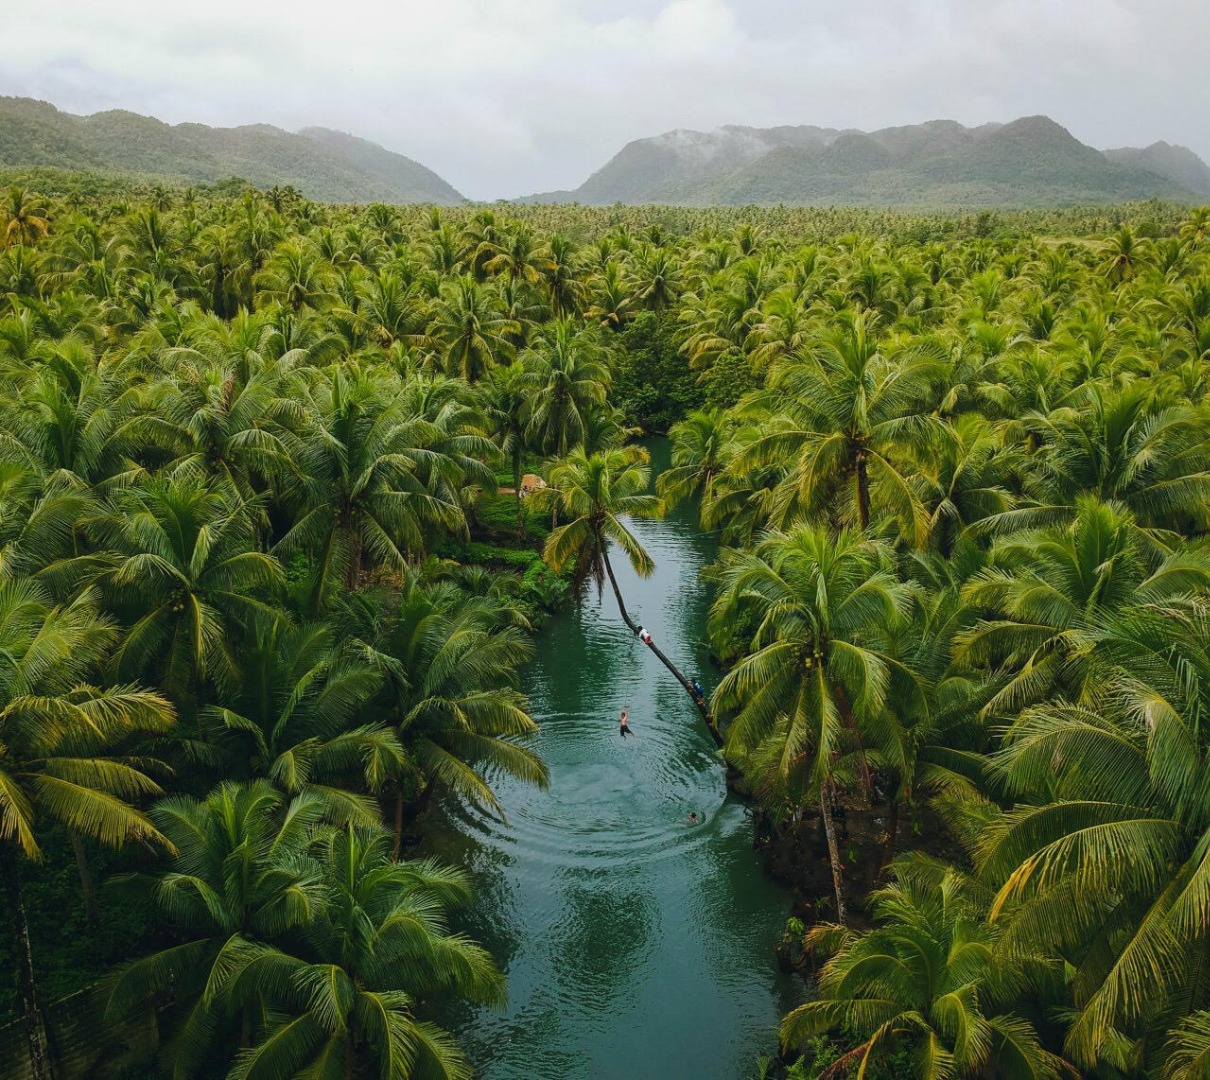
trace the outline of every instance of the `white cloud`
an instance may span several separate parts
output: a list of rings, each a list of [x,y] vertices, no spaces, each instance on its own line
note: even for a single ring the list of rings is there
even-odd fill
[[[1095,145],[1142,144],[1159,138],[1187,144],[1210,159],[1210,129],[1204,116],[1210,81],[1201,53],[1210,37],[1210,6],[1199,0],[878,0],[843,4],[813,0],[466,0],[322,3],[276,0],[210,0],[204,7],[140,0],[54,0],[6,12],[6,39],[22,48],[6,50],[0,92],[40,96],[77,113],[122,106],[173,122],[319,124],[359,133],[426,163],[472,197],[489,198],[577,184],[629,140],[675,127],[791,123],[870,128],[947,116],[970,124],[1046,112]]]

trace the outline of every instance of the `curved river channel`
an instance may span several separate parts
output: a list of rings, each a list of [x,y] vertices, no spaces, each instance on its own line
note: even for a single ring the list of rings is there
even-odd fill
[[[789,911],[788,896],[764,875],[753,849],[750,810],[726,791],[724,769],[690,699],[650,652],[626,630],[607,584],[601,597],[591,583],[580,605],[553,618],[542,630],[522,683],[542,731],[532,742],[548,763],[552,781],[545,792],[497,776],[494,783],[509,823],[461,807],[446,807],[427,828],[424,849],[469,868],[477,885],[476,903],[462,927],[489,948],[508,975],[509,1004],[505,1010],[469,1010],[444,1017],[486,1080],[666,1080],[737,1080],[754,1074],[757,1054],[774,1050],[777,1020],[793,1003],[794,981],[778,973],[772,949]],[[716,680],[704,644],[708,595],[697,574],[715,555],[714,541],[697,528],[695,510],[683,507],[664,521],[632,523],[657,566],[653,578],[640,580],[616,550],[612,560],[631,614],[684,672],[700,676],[708,692]],[[629,705],[634,738],[620,739],[616,717]],[[668,443],[652,443],[653,471],[667,464]],[[689,826],[689,811],[704,815],[704,825]]]

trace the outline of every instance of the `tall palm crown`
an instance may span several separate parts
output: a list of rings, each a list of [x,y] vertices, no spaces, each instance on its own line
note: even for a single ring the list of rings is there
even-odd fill
[[[1022,981],[1020,970],[999,962],[995,946],[1000,930],[984,921],[986,908],[980,893],[953,871],[942,875],[926,864],[921,875],[910,864],[902,869],[899,880],[873,894],[873,911],[880,925],[862,934],[822,923],[811,929],[806,940],[809,949],[829,957],[819,976],[819,998],[792,1010],[782,1022],[782,1041],[798,1044],[811,1035],[837,1032],[858,1042],[820,1075],[839,1078],[853,1068],[874,1072],[896,1052],[909,1054],[911,1075],[922,1080],[952,1080],[982,1076],[989,1067],[1007,1080],[1041,1080],[1060,1076],[1062,1061],[1045,1050],[1031,1024],[1009,1011],[996,1014],[995,1009],[1013,1005]]]
[[[650,492],[650,471],[646,453],[635,448],[607,450],[589,455],[576,450],[552,469],[548,498],[556,502],[563,516],[572,519],[557,528],[546,540],[544,556],[556,571],[576,559],[582,572],[592,570],[599,572],[607,561],[606,545],[609,540],[616,542],[639,574],[648,577],[654,569],[654,562],[621,518],[625,516],[651,518],[660,516],[664,510],[661,500]]]
[[[280,543],[285,552],[300,548],[312,552],[317,562],[313,599],[318,605],[336,581],[357,585],[366,558],[395,569],[403,566],[408,553],[424,550],[426,528],[437,526],[459,532],[465,524],[462,508],[448,484],[439,484],[440,477],[453,478],[455,490],[462,471],[438,446],[443,434],[434,424],[409,412],[402,401],[387,394],[385,384],[354,366],[341,366],[316,381],[312,389],[313,427],[303,434],[298,455],[299,470],[286,491],[286,500],[296,507],[297,518]]]
[[[705,504],[713,501],[716,481],[728,463],[733,447],[733,427],[722,409],[712,408],[692,412],[688,417],[674,425],[669,433],[673,442],[672,466],[660,474],[657,481],[658,492],[668,505],[673,505],[693,495],[699,495]]]
[[[1210,526],[1210,440],[1207,436],[1203,411],[1188,405],[1168,405],[1146,385],[1136,385],[1117,392],[1088,388],[1085,402],[1058,410],[1045,417],[1026,417],[1026,424],[1043,441],[1037,493],[1042,502],[1070,503],[1079,491],[1126,503],[1143,525],[1203,532]]]
[[[225,704],[205,707],[200,718],[203,729],[223,747],[235,774],[266,778],[289,796],[303,792],[321,798],[333,819],[370,824],[377,822],[377,805],[354,791],[377,792],[403,765],[403,751],[396,738],[382,726],[362,719],[383,680],[381,672],[365,659],[339,646],[332,626],[312,622],[293,627],[281,619],[261,616],[251,622],[249,639],[237,657],[237,688],[225,697]]]
[[[275,947],[288,933],[312,921],[325,899],[318,868],[304,861],[312,832],[324,809],[317,797],[301,795],[288,802],[264,780],[248,785],[222,784],[201,801],[177,795],[161,801],[152,812],[153,820],[178,853],[173,868],[152,882],[156,902],[181,932],[181,940],[160,951],[128,963],[113,975],[108,987],[106,1017],[115,1021],[141,1005],[153,1005],[168,986],[173,988],[172,1004],[160,1021],[169,1033],[160,1058],[177,1077],[212,1076],[229,1049],[252,1041],[254,1016],[273,1002],[251,976],[281,960],[282,953]]]
[[[1020,532],[992,545],[990,566],[976,574],[965,587],[965,599],[984,616],[956,640],[954,657],[959,666],[988,665],[1001,668],[1008,680],[988,704],[988,710],[1009,713],[1051,694],[1079,701],[1089,674],[1087,662],[1104,619],[1141,605],[1161,603],[1210,588],[1210,558],[1201,547],[1181,544],[1159,553],[1125,508],[1086,496],[1078,501],[1075,519],[1070,525]]]
[[[442,352],[442,362],[447,373],[459,376],[472,383],[482,379],[493,367],[510,359],[513,352],[512,336],[521,332],[520,324],[504,312],[496,296],[469,277],[462,277],[450,283],[439,298],[428,333]]]
[[[2,210],[3,240],[6,247],[27,245],[33,246],[49,232],[50,222],[47,210],[33,194],[15,185],[9,188]]]
[[[149,480],[142,486],[116,490],[112,504],[90,524],[103,554],[65,561],[61,573],[94,578],[102,587],[116,610],[130,625],[113,658],[120,677],[132,677],[158,666],[164,684],[180,705],[188,705],[205,680],[222,686],[233,676],[235,634],[240,623],[267,609],[267,592],[283,580],[277,559],[253,549],[254,519],[248,505],[204,484],[196,471],[186,468],[173,477]]]
[[[894,518],[903,536],[917,543],[923,539],[927,520],[905,471],[911,454],[945,432],[930,414],[942,368],[928,350],[905,350],[891,357],[885,356],[867,318],[855,315],[841,328],[827,333],[803,356],[775,364],[769,375],[768,389],[751,397],[745,411],[767,418],[762,434],[736,456],[738,470],[783,462],[788,470],[784,480],[769,494],[768,515],[773,524],[784,525],[800,514],[836,508],[841,520],[865,529],[873,516]]]
[[[390,859],[386,839],[382,832],[347,829],[327,833],[311,847],[324,900],[302,932],[301,956],[276,959],[264,974],[250,970],[251,978],[278,990],[286,1016],[270,1023],[262,1042],[241,1054],[229,1075],[234,1080],[256,1077],[290,1077],[302,1071],[317,1076],[374,1075],[393,1080],[438,1076],[454,1080],[469,1080],[472,1074],[466,1059],[445,1030],[416,1016],[416,1007],[448,990],[477,1003],[502,1004],[504,982],[486,950],[447,928],[446,909],[465,904],[470,894],[466,876],[430,862],[400,863]]]
[[[386,692],[381,700],[386,722],[392,726],[408,756],[404,772],[418,767],[430,783],[494,810],[501,809],[487,777],[497,770],[543,786],[547,780],[546,768],[534,751],[512,740],[538,731],[525,698],[515,687],[516,670],[531,652],[525,638],[516,627],[500,627],[496,606],[490,599],[464,598],[448,585],[427,586],[410,579],[401,594],[398,610],[385,619],[358,606],[348,611],[349,630],[386,678]]]
[[[1207,838],[1210,834],[1206,734],[1201,719],[1210,700],[1210,634],[1202,595],[1142,606],[1108,620],[1094,643],[1098,678],[1080,704],[1044,703],[1024,711],[1010,727],[999,763],[1020,804],[992,823],[980,840],[976,864],[985,880],[1000,890],[991,914],[997,919],[1010,912],[1004,946],[1017,956],[1044,950],[1069,958],[1075,1012],[1064,1049],[1077,1065],[1091,1069],[1100,1061],[1130,1072],[1161,1051],[1163,1029],[1191,1011],[1210,1007],[1210,993],[1196,961],[1210,944],[1210,925],[1206,916]]]
[[[828,840],[839,919],[844,922],[845,912],[839,857],[830,817],[836,770],[841,755],[858,750],[878,734],[882,711],[893,684],[905,695],[916,691],[912,675],[885,648],[885,631],[905,618],[911,603],[911,590],[892,573],[889,546],[845,531],[835,536],[821,526],[797,525],[788,531],[768,533],[753,551],[730,553],[723,564],[721,593],[711,612],[712,628],[724,639],[735,634],[726,627],[756,626],[746,654],[717,686],[713,700],[715,711],[730,710],[734,714],[726,736],[726,750],[737,757],[766,762],[764,783],[775,790],[798,784],[820,805]]]
[[[570,320],[559,321],[521,357],[524,373],[523,386],[532,395],[526,437],[554,457],[565,457],[574,448],[584,443],[591,412],[604,406],[609,387],[610,377],[603,350],[590,333],[581,330]]]
[[[98,612],[93,595],[86,593],[67,606],[53,606],[39,587],[27,580],[0,583],[0,792],[0,883],[6,896],[11,956],[15,960],[32,1072],[38,1080],[48,1075],[48,1057],[18,865],[19,857],[42,858],[41,838],[48,819],[65,825],[70,832],[116,848],[128,840],[168,842],[136,804],[163,792],[144,772],[147,762],[121,754],[133,735],[165,732],[172,723],[172,710],[163,696],[128,685],[102,689],[86,681],[95,676],[117,636],[116,627]]]
[[[151,820],[127,803],[160,793],[160,787],[130,761],[109,754],[132,734],[162,732],[172,724],[172,709],[162,696],[129,685],[103,689],[89,683],[118,639],[117,627],[97,610],[95,595],[86,592],[67,606],[53,606],[44,592],[30,581],[0,583],[0,698],[0,840],[31,858],[39,858],[40,814],[58,820],[83,834],[113,846],[131,838],[158,838]]]

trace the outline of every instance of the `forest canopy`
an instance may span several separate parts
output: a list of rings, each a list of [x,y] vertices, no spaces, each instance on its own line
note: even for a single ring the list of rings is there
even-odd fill
[[[504,986],[492,957],[448,921],[472,896],[465,869],[404,857],[407,817],[432,792],[495,809],[494,772],[546,783],[518,673],[541,613],[567,596],[569,572],[592,573],[607,534],[625,546],[623,518],[692,498],[721,539],[709,643],[726,670],[710,704],[733,762],[772,823],[818,824],[828,879],[793,947],[821,962],[817,996],[785,1018],[782,1044],[808,1068],[882,1076],[1202,1076],[1210,1059],[1208,771],[1210,548],[1210,211],[1152,203],[1046,212],[912,215],[841,209],[323,206],[287,188],[235,191],[56,183],[39,174],[9,188],[0,213],[0,853],[11,928],[1,993],[11,1045],[40,1080],[59,1051],[51,1004],[83,992],[114,1070],[139,1057],[154,1076],[468,1075],[469,1063],[429,1010],[442,996],[498,1003]],[[884,842],[852,859],[837,843],[837,818],[875,807],[888,818]],[[638,434],[671,431],[674,464],[651,493]],[[924,853],[899,823],[926,809],[947,838],[947,857]],[[553,485],[537,512],[518,498],[527,471]],[[879,874],[872,897],[853,888],[854,865],[873,857]]]

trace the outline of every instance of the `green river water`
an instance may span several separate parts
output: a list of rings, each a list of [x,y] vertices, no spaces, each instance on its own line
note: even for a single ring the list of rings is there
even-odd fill
[[[541,630],[523,685],[542,730],[532,743],[550,766],[551,783],[545,792],[496,777],[508,824],[464,808],[446,807],[426,829],[425,849],[469,868],[477,886],[476,904],[462,926],[490,949],[508,975],[509,1004],[504,1011],[483,1009],[445,1016],[482,1077],[492,1080],[570,1080],[580,1078],[735,1080],[754,1074],[757,1054],[774,1050],[777,1019],[794,1003],[795,983],[776,970],[773,947],[789,911],[789,897],[763,874],[753,848],[750,810],[725,788],[724,769],[691,701],[653,655],[626,630],[607,585],[602,596],[590,585],[580,605],[556,617]],[[661,522],[635,522],[632,527],[657,564],[653,578],[640,580],[617,551],[613,563],[631,614],[685,673],[700,675],[708,693],[717,677],[708,665],[704,626],[709,599],[697,572],[715,556],[714,540],[697,529],[695,510],[682,509]],[[616,717],[628,705],[635,738],[620,739]],[[667,464],[667,442],[652,443],[653,467]],[[690,809],[706,818],[700,827],[686,824]]]

